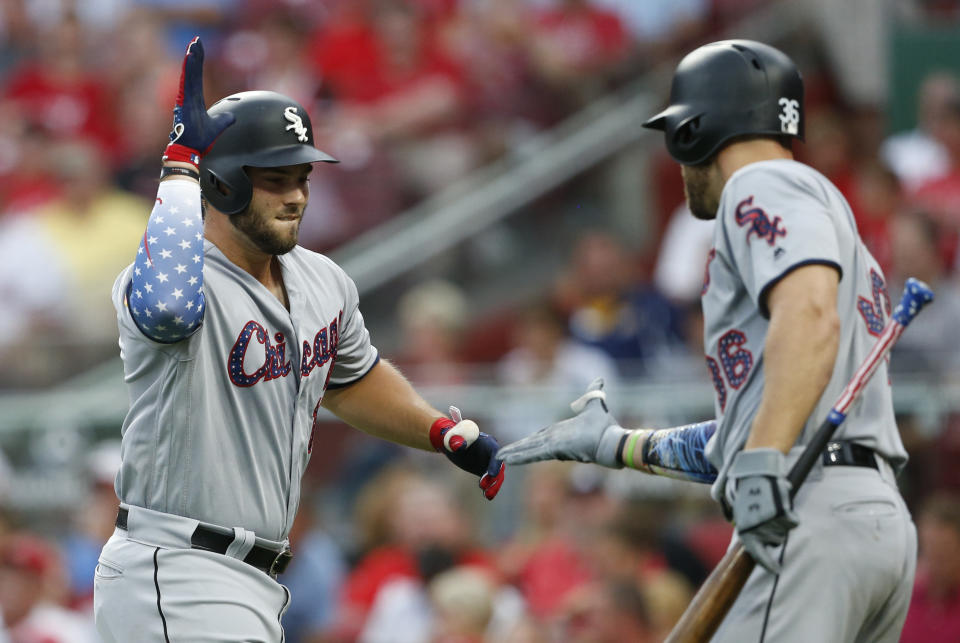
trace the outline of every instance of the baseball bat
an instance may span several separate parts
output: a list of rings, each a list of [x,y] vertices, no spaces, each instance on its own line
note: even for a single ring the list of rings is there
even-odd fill
[[[838,428],[846,418],[846,414],[887,354],[909,324],[926,304],[933,300],[933,292],[925,283],[911,277],[907,281],[899,304],[873,347],[841,394],[825,420],[812,437],[806,448],[789,472],[787,477],[792,486],[790,493],[792,499]],[[709,640],[722,622],[753,570],[755,562],[739,543],[730,548],[701,587],[664,643],[702,643]]]

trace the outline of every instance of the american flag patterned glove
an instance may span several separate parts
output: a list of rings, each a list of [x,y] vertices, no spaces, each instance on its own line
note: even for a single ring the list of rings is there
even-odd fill
[[[224,113],[212,118],[207,113],[203,93],[203,69],[204,51],[199,37],[195,37],[188,45],[182,67],[178,94],[174,110],[173,128],[170,134],[170,141],[163,155],[163,161],[177,161],[189,163],[198,166],[202,157],[222,132],[234,122],[235,118],[232,114]]]

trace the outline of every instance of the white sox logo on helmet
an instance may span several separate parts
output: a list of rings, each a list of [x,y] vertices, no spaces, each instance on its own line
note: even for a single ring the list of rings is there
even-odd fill
[[[291,123],[285,129],[285,131],[293,130],[300,142],[304,143],[308,142],[308,130],[304,125],[301,117],[297,112],[297,108],[293,106],[289,106],[284,111],[284,118]]]

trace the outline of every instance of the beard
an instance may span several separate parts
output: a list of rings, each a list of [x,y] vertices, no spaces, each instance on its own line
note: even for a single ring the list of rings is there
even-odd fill
[[[279,230],[272,226],[274,217],[258,209],[251,203],[246,209],[237,214],[230,216],[230,220],[234,227],[240,231],[259,249],[266,254],[275,255],[280,255],[288,253],[297,245],[300,221],[296,221],[295,225],[289,226],[285,225]],[[287,212],[291,214],[296,212]]]
[[[703,220],[711,220],[716,217],[719,206],[719,198],[722,191],[722,180],[715,164],[695,166],[681,166],[685,196],[689,209],[696,218]]]

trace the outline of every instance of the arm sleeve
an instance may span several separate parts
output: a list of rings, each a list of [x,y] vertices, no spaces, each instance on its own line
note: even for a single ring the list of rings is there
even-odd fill
[[[716,420],[710,420],[703,422],[684,426],[652,431],[643,444],[641,460],[642,464],[641,469],[653,474],[691,481],[712,484],[717,476],[717,469],[710,463],[705,454],[705,446],[716,430]]]
[[[835,221],[824,201],[818,198],[817,188],[806,184],[799,178],[782,171],[756,170],[736,179],[731,187],[731,207],[725,208],[722,223],[733,259],[749,293],[764,317],[769,317],[765,296],[776,283],[794,269],[811,264],[824,264],[835,268],[842,277]]]
[[[173,343],[185,339],[198,329],[203,319],[204,308],[203,283],[203,222],[201,213],[199,184],[193,181],[175,179],[161,182],[154,208],[151,214],[132,269],[130,282],[127,288],[127,305],[138,328],[147,338],[162,343]]]
[[[365,325],[363,317],[359,309],[359,295],[354,282],[341,270],[337,268],[344,280],[346,290],[345,305],[339,321],[339,333],[336,356],[328,387],[335,388],[348,385],[362,378],[380,360],[377,351],[372,345],[369,332]]]

